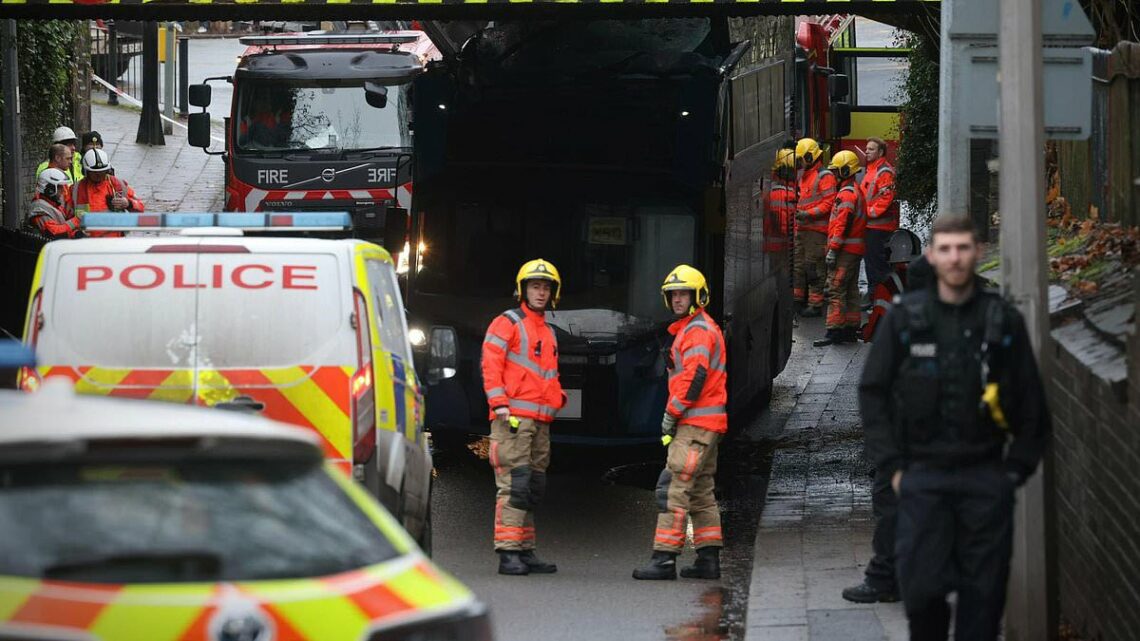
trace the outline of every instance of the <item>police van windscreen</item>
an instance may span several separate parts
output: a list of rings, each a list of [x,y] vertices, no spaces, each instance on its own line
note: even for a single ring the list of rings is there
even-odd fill
[[[416,292],[476,298],[506,298],[511,294],[519,265],[527,259],[543,257],[559,268],[563,284],[561,309],[607,309],[651,322],[667,318],[659,290],[661,281],[677,263],[693,263],[697,220],[692,209],[678,202],[643,202],[635,204],[585,203],[564,199],[519,202],[505,199],[499,202],[458,203],[449,208],[432,209],[424,213],[424,246],[414,283]]]
[[[171,253],[115,254],[67,254],[60,257],[53,279],[45,285],[44,322],[37,346],[37,355],[43,363],[108,368],[260,368],[355,363],[354,340],[348,317],[352,303],[340,285],[342,276],[337,258],[329,254]]]
[[[363,86],[359,80],[349,84],[337,84],[324,81],[310,85],[303,84],[247,80],[239,87],[232,127],[238,152],[337,152],[367,149],[402,148],[411,146],[409,84],[388,86],[386,104],[381,109],[368,104]]]

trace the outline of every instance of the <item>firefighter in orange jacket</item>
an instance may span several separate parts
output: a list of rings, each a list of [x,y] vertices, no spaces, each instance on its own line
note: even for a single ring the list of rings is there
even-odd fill
[[[656,499],[659,510],[651,560],[647,566],[634,570],[633,578],[644,580],[671,580],[676,578],[676,558],[683,548],[686,536],[686,517],[691,518],[694,544],[698,554],[695,564],[681,569],[681,576],[688,578],[717,579],[720,575],[719,551],[723,544],[719,509],[714,494],[718,444],[727,429],[727,383],[725,342],[719,327],[705,310],[710,298],[708,284],[701,272],[687,265],[678,265],[667,277],[661,288],[666,305],[677,318],[668,328],[674,339],[667,356],[669,394],[662,422],[663,443],[668,446],[667,463],[657,482]]]
[[[823,152],[816,141],[810,138],[803,138],[797,144],[795,152],[797,163],[803,171],[800,179],[796,213],[797,229],[795,248],[793,296],[802,307],[801,316],[821,316],[824,299],[824,282],[826,271],[824,262],[829,222],[836,195],[837,183],[835,176],[822,165]]]
[[[74,186],[73,201],[77,212],[81,215],[91,212],[126,211],[138,213],[145,211],[145,206],[125,180],[113,175],[108,155],[103,149],[93,148],[84,152],[83,165],[85,177]]]
[[[786,250],[794,232],[797,191],[794,149],[781,148],[776,153],[776,158],[772,168],[771,180],[765,197],[764,216],[764,240],[763,250],[767,253],[778,253]]]
[[[885,254],[887,240],[895,230],[899,229],[899,206],[895,199],[895,169],[886,159],[887,145],[881,138],[868,138],[865,152],[867,165],[860,185],[860,189],[867,204],[867,223],[865,264],[869,284],[872,289],[889,274],[890,270]]]
[[[527,261],[517,273],[515,295],[521,302],[520,308],[507,310],[494,319],[488,328],[482,350],[482,371],[484,388],[490,410],[491,428],[490,463],[493,467],[498,488],[494,522],[494,547],[500,558],[499,573],[509,575],[556,572],[556,565],[540,560],[535,553],[535,530],[533,511],[545,495],[547,470],[550,458],[550,424],[566,401],[558,376],[558,351],[555,335],[545,321],[545,310],[556,306],[560,297],[561,283],[558,271],[552,264],[542,259]]]
[[[814,342],[817,346],[858,340],[861,316],[858,284],[859,268],[865,250],[866,206],[855,177],[860,168],[858,158],[853,151],[843,150],[834,155],[828,169],[835,173],[840,181],[833,212],[829,222],[828,248],[825,259],[828,270],[828,291],[829,302],[825,323],[828,332],[823,340]]]
[[[53,167],[48,167],[38,176],[36,190],[26,220],[28,226],[52,238],[73,238],[82,235],[79,221],[68,207],[66,196],[70,189],[70,179],[63,170]]]

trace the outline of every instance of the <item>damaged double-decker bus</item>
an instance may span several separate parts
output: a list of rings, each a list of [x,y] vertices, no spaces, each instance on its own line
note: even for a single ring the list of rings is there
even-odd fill
[[[556,264],[562,275],[561,304],[545,315],[558,340],[560,379],[568,397],[551,433],[556,441],[606,445],[656,442],[668,389],[665,360],[670,316],[659,289],[664,278],[678,263],[689,263],[706,273],[713,294],[709,312],[726,329],[730,418],[765,401],[791,350],[790,223],[764,211],[764,195],[776,149],[789,140],[794,33],[790,17],[765,17],[424,24],[442,55],[414,83],[414,196],[408,256],[403,257],[411,332],[422,360],[449,365],[427,371],[427,423],[437,441],[457,434],[486,433],[488,412],[479,365],[485,329],[494,316],[518,304],[513,295],[515,274],[522,262],[539,256]]]

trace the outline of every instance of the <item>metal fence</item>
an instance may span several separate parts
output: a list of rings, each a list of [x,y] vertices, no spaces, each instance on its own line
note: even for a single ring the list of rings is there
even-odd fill
[[[91,44],[91,65],[93,74],[113,85],[139,102],[142,96],[143,30],[149,24],[158,24],[138,21],[95,20],[90,22]],[[114,105],[120,100],[104,86],[96,81],[93,85],[93,91],[107,93],[109,102]],[[175,96],[179,95],[180,74],[185,64],[175,64],[174,77]],[[165,93],[163,85],[165,76],[160,66],[159,80],[159,103],[164,100]],[[186,55],[185,38],[179,37],[175,57]],[[180,100],[175,98],[175,108],[181,107]],[[160,60],[164,54],[164,47],[160,44]]]
[[[1096,216],[1102,220],[1136,226],[1140,224],[1140,43],[1122,42],[1112,50],[1093,50],[1093,84],[1091,132],[1088,141],[1064,141],[1057,144],[1060,191],[1077,217]]]

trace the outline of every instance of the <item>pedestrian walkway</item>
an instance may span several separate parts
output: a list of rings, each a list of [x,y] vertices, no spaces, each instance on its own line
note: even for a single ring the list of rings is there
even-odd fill
[[[775,384],[795,387],[795,404],[789,408],[772,408],[784,420],[782,430],[770,425],[766,437],[778,440],[767,496],[756,539],[745,636],[746,641],[902,641],[908,638],[906,620],[901,604],[860,605],[843,600],[842,589],[860,582],[871,551],[873,524],[870,501],[870,478],[862,454],[862,430],[858,410],[857,385],[868,347],[861,343],[815,348],[810,341],[825,333],[820,319],[804,319],[796,330],[792,359]]]
[[[146,206],[147,212],[194,212],[221,211],[224,199],[224,167],[220,157],[207,155],[201,149],[188,146],[185,129],[175,126],[173,134],[165,135],[165,145],[149,145],[136,143],[140,116],[139,109],[126,106],[111,106],[106,104],[105,98],[97,94],[92,99],[92,127],[104,137],[104,148],[109,154],[116,175],[126,180]],[[215,135],[221,135],[221,128],[215,124]]]

